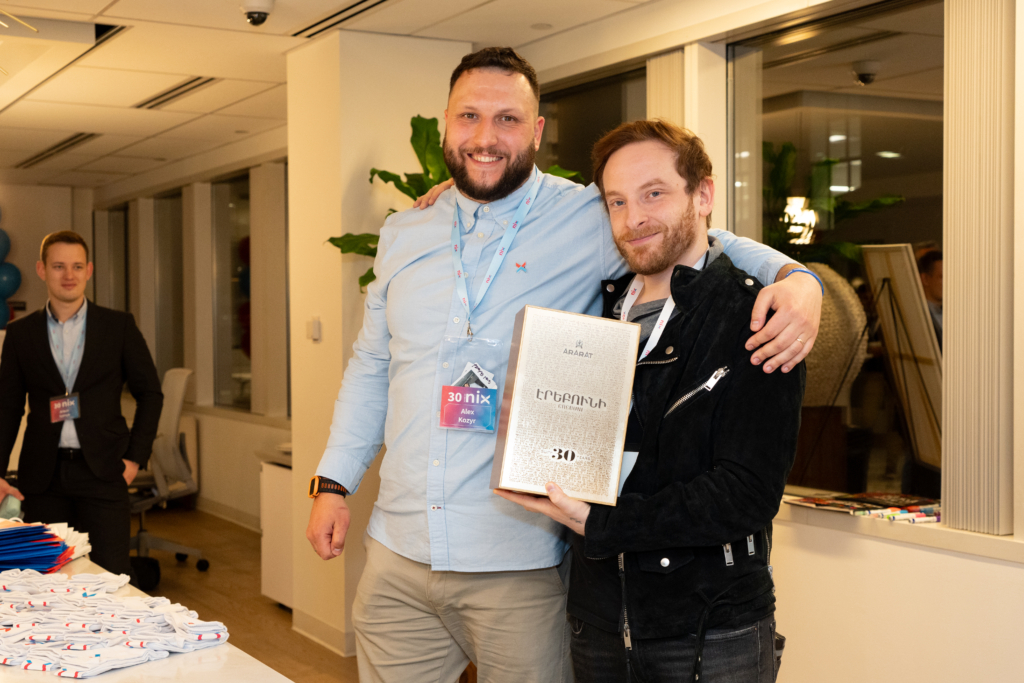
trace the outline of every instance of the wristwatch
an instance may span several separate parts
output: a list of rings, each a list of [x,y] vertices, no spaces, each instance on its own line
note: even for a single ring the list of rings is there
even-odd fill
[[[313,476],[310,481],[309,493],[308,496],[313,499],[322,493],[331,493],[340,495],[344,497],[349,493],[345,487],[338,483],[325,477],[319,476]]]

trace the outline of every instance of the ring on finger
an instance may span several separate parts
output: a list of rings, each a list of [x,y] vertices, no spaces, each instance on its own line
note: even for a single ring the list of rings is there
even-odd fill
[[[796,341],[800,342],[802,344],[806,343],[801,339],[799,338],[798,337]]]

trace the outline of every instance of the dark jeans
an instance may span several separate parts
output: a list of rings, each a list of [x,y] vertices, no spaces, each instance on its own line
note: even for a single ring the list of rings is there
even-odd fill
[[[572,631],[571,650],[577,683],[680,683],[692,680],[696,641],[696,635],[660,639],[632,640],[633,648],[629,659],[630,676],[627,680],[626,652],[622,634],[605,632],[570,615]],[[734,630],[711,630],[707,631],[703,653],[703,672],[700,677],[701,683],[774,683],[776,675],[774,651],[775,615],[769,615],[759,621]]]
[[[73,460],[57,462],[52,482],[44,492],[36,494],[26,494],[23,506],[23,515],[26,522],[56,523],[65,522],[79,531],[88,532],[91,546],[90,559],[108,571],[117,574],[130,574],[129,550],[131,527],[130,503],[127,485],[122,477],[114,482],[102,481],[93,474],[82,457]]]

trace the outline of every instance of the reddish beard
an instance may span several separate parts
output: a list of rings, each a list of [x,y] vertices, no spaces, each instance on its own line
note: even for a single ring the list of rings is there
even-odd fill
[[[647,276],[662,272],[677,262],[682,255],[693,246],[697,238],[699,230],[697,213],[695,205],[691,198],[689,211],[670,224],[654,223],[639,234],[631,232],[624,236],[613,235],[617,249],[626,261],[631,271],[638,274]],[[663,238],[660,245],[648,244],[635,247],[629,244],[629,240],[634,240],[661,232]]]

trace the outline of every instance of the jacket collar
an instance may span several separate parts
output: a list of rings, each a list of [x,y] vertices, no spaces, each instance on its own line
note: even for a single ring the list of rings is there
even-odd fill
[[[729,271],[732,264],[729,258],[724,254],[724,250],[720,242],[713,237],[708,236],[709,248],[707,263],[701,271],[686,266],[678,265],[674,268],[671,283],[671,292],[677,307],[684,311],[692,309],[698,306],[704,298],[716,288],[721,286],[722,279]]]

